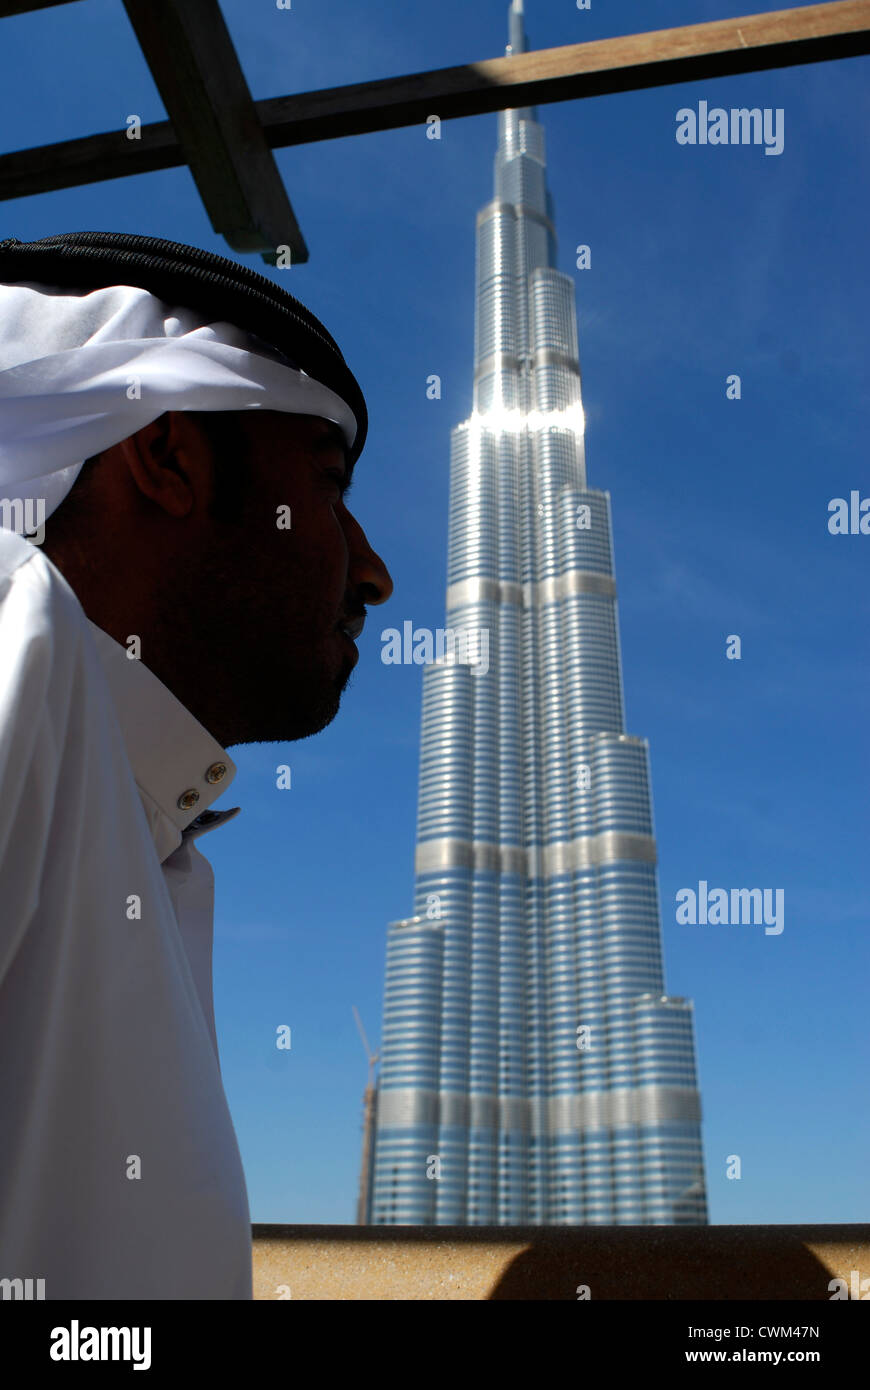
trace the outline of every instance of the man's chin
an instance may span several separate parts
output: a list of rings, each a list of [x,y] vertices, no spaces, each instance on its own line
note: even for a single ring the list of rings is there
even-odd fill
[[[280,720],[284,731],[278,736],[281,740],[296,741],[314,736],[324,730],[336,717],[339,711],[343,692],[353,672],[353,663],[342,663],[342,669],[332,682],[323,682],[318,699],[304,707],[289,708],[282,713]]]
[[[289,732],[283,736],[289,740],[299,740],[313,736],[325,729],[335,718],[339,712],[341,697],[341,691],[337,691],[332,697],[310,713],[307,717],[302,718],[295,723],[296,732]]]
[[[331,678],[320,676],[315,689],[297,676],[293,680],[303,687],[302,692],[308,699],[289,700],[278,707],[272,702],[268,711],[264,710],[254,716],[249,727],[245,733],[223,744],[227,748],[235,744],[296,741],[311,737],[323,731],[335,718],[339,711],[342,695],[355,667],[347,660],[342,665],[339,673]]]

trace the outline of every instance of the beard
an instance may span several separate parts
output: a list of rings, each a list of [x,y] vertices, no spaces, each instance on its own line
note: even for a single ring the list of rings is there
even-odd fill
[[[243,710],[236,710],[235,734],[230,743],[299,741],[319,733],[333,721],[339,710],[342,696],[353,670],[350,660],[343,660],[336,673],[335,660],[319,662],[311,659],[311,649],[303,647],[302,652],[288,652],[289,661],[279,663],[279,669],[272,677],[268,672],[247,692]],[[275,681],[270,696],[264,692],[263,682]]]
[[[328,726],[336,716],[355,663],[334,626],[339,618],[331,601],[325,601],[309,570],[294,576],[288,569],[282,576],[283,594],[275,593],[275,567],[253,554],[248,565],[240,562],[237,532],[231,546],[210,546],[205,554],[184,559],[163,582],[157,600],[159,627],[143,645],[142,659],[223,748],[244,743],[295,741],[311,737]]]

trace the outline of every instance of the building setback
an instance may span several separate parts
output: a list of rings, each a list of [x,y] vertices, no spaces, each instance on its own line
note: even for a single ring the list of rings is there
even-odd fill
[[[367,1217],[370,1224],[474,1225],[707,1224],[707,1211],[691,1003],[665,994],[647,742],[625,732],[608,493],[587,487],[573,279],[557,270],[553,202],[546,186],[544,134],[534,107],[500,113],[494,199],[478,213],[473,415],[452,431],[446,627],[464,638],[424,668],[414,915],[389,926],[382,1050]],[[512,0],[509,52],[525,51],[521,0]]]

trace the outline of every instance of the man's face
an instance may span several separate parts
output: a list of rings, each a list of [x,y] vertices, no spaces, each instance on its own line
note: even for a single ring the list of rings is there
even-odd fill
[[[387,601],[394,589],[390,575],[342,500],[347,479],[344,438],[336,425],[322,418],[269,411],[232,412],[247,442],[245,457],[239,458],[240,506],[228,521],[214,515],[215,456],[195,412],[169,412],[102,454],[92,481],[75,508],[62,506],[47,528],[44,550],[76,593],[87,616],[123,646],[134,633],[141,641],[141,660],[222,745],[304,739],[330,724],[360,653],[341,628],[363,617],[367,606]]]
[[[342,499],[348,482],[344,438],[336,425],[318,417],[254,411],[237,413],[250,443],[248,460],[239,465],[250,475],[240,516],[229,523],[213,521],[211,538],[199,549],[202,563],[192,567],[199,596],[198,648],[204,636],[222,658],[215,694],[221,713],[214,714],[212,734],[223,743],[300,739],[319,732],[337,715],[341,694],[360,656],[355,643],[342,629],[364,617],[366,605],[383,602],[392,594],[392,579]]]

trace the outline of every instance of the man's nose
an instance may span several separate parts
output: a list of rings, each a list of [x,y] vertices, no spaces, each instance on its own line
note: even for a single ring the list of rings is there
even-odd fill
[[[362,601],[367,604],[375,605],[383,603],[391,597],[394,589],[393,581],[382,559],[371,547],[361,526],[354,521],[353,528],[351,559],[349,569],[349,584],[361,591]]]

